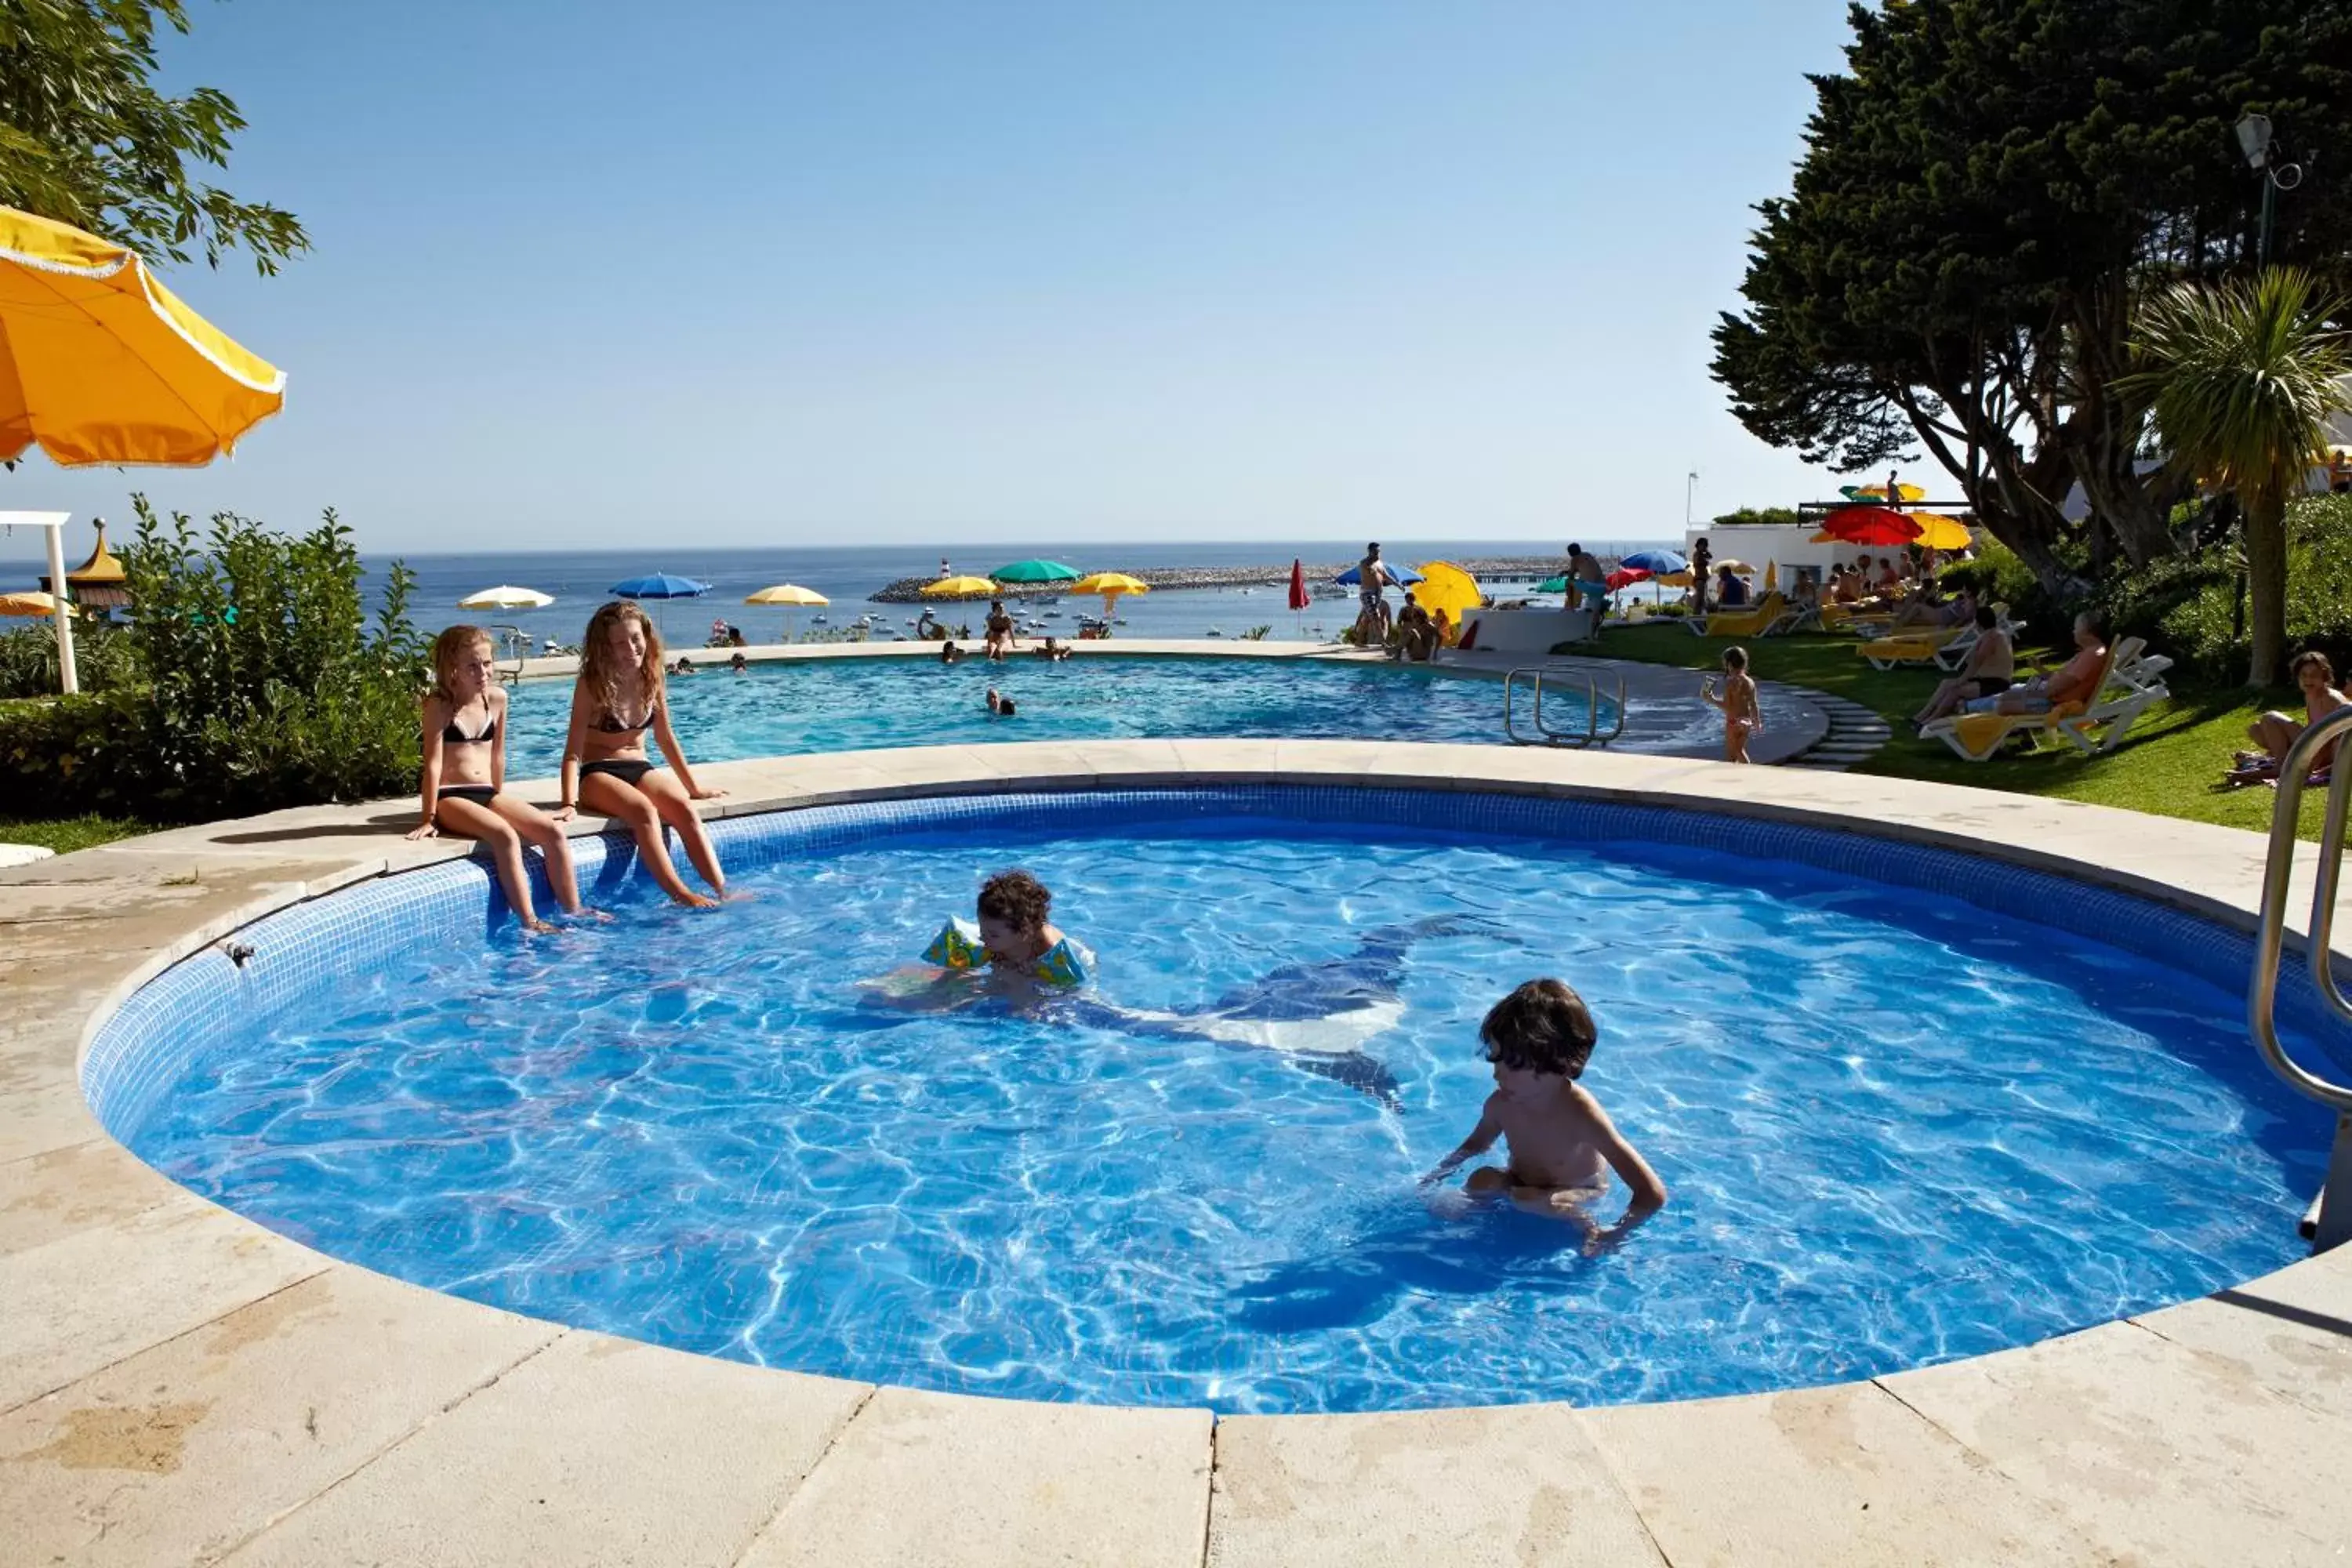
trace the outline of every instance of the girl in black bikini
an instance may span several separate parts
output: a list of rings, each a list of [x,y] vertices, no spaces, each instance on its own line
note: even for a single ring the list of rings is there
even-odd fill
[[[656,629],[635,605],[613,602],[597,610],[585,632],[562,766],[562,795],[566,808],[575,804],[628,826],[646,870],[676,903],[709,908],[719,900],[689,890],[670,861],[664,827],[677,829],[696,868],[715,893],[724,896],[725,885],[718,858],[691,802],[720,797],[725,792],[698,786],[671,725],[667,703],[661,642]],[[670,772],[656,770],[646,755],[644,737],[650,730],[671,764]]]
[[[524,929],[537,932],[552,929],[535,914],[522,849],[525,841],[540,847],[557,901],[569,914],[582,911],[573,864],[561,823],[573,815],[567,805],[551,817],[503,790],[507,694],[495,681],[490,638],[479,626],[455,626],[439,634],[432,651],[436,684],[422,704],[423,762],[421,788],[424,820],[406,836],[418,840],[445,832],[483,842],[491,851],[506,897]]]

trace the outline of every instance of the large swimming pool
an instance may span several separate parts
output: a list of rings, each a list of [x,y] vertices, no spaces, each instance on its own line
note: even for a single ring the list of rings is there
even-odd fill
[[[1503,687],[1496,680],[1444,675],[1425,668],[1299,658],[1166,658],[1089,654],[1052,665],[1023,655],[996,665],[975,660],[950,668],[916,657],[789,660],[754,665],[740,678],[720,668],[668,682],[675,722],[690,760],[709,761],[882,747],[1018,741],[1200,737],[1343,738],[1502,743]],[[518,777],[551,775],[558,769],[573,682],[564,679],[525,682],[514,693],[509,769]],[[1634,700],[1617,750],[1717,754],[1722,721],[1698,700],[1694,674],[1688,697]],[[1584,727],[1584,692],[1572,683],[1555,682],[1546,692],[1545,720],[1554,729]],[[999,720],[984,705],[992,685],[1016,700],[1016,717]],[[1602,729],[1615,720],[1614,691],[1604,685]]]
[[[745,902],[698,916],[661,905],[617,847],[596,879],[618,922],[518,939],[477,862],[392,879],[288,911],[253,929],[245,969],[206,952],[138,993],[92,1046],[85,1085],[109,1128],[166,1174],[274,1228],[369,1268],[519,1311],[726,1357],[930,1389],[1258,1412],[1349,1411],[1562,1398],[1598,1404],[1748,1392],[1849,1379],[2018,1344],[2241,1281],[2295,1258],[2294,1220],[2320,1175],[2326,1119],[2270,1079],[2247,1045],[2226,974],[2243,940],[2147,903],[1936,851],[1663,810],[1499,796],[1271,788],[914,802],[793,813],[719,825]],[[1506,1211],[1445,1218],[1423,1206],[1414,1182],[1466,1132],[1491,1082],[1475,1039],[1479,1016],[1511,984],[1549,973],[1581,988],[1601,1027],[1587,1083],[1670,1184],[1672,1205],[1616,1250],[1588,1258],[1563,1224]],[[1029,866],[1057,891],[1056,919],[1099,949],[1097,984],[1083,1000],[911,1013],[877,1005],[863,983],[908,963],[987,871]],[[1307,1050],[1361,1053],[1339,1077]]]

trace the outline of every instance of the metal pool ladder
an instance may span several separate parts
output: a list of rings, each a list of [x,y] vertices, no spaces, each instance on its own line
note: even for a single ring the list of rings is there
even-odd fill
[[[2352,1239],[2352,1089],[2310,1072],[2284,1054],[2276,1032],[2274,1008],[2285,931],[2286,907],[2296,851],[2300,801],[2313,757],[2332,740],[2344,739],[2352,746],[2352,708],[2345,708],[2305,728],[2281,763],[2260,908],[2260,918],[2248,1004],[2250,1033],[2265,1063],[2291,1087],[2335,1110],[2337,1119],[2326,1178],[2303,1228],[2319,1253]],[[2315,990],[2340,1020],[2352,1025],[2352,1004],[2338,986],[2331,959],[2331,931],[2352,792],[2352,769],[2340,753],[2329,786],[2306,941],[2308,967]]]
[[[1545,675],[1571,675],[1567,671],[1530,666],[1510,668],[1506,678],[1504,712],[1507,738],[1515,744],[1580,748],[1607,744],[1621,735],[1624,727],[1625,692],[1623,676],[1618,678],[1614,722],[1605,734],[1600,731],[1601,704],[1595,677],[1583,676],[1587,697],[1587,721],[1584,732],[1579,735],[1572,729],[1555,730],[1546,725],[1542,714]],[[1523,676],[1532,679],[1531,734],[1522,734],[1516,726],[1515,693]]]

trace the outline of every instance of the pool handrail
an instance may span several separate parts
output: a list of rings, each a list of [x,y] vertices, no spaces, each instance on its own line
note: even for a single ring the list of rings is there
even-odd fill
[[[1623,732],[1625,710],[1625,686],[1623,675],[1619,676],[1614,722],[1606,735],[1601,733],[1599,725],[1600,705],[1596,679],[1589,674],[1584,677],[1587,689],[1586,731],[1580,736],[1568,730],[1554,730],[1544,723],[1541,710],[1547,666],[1520,666],[1507,670],[1505,684],[1505,727],[1507,739],[1516,744],[1543,744],[1582,749],[1594,745],[1607,745]],[[1514,699],[1515,687],[1522,675],[1532,676],[1533,698],[1532,721],[1537,738],[1521,737],[1517,731]],[[1575,673],[1571,671],[1549,670],[1552,674]]]
[[[2310,1229],[2316,1252],[2352,1240],[2352,1089],[2308,1071],[2286,1054],[2278,1037],[2275,1016],[2276,991],[2285,936],[2286,908],[2299,841],[2300,803],[2313,759],[2321,749],[2352,732],[2352,708],[2347,706],[2307,726],[2290,747],[2280,767],[2259,910],[2260,917],[2248,1001],[2249,1030],[2266,1065],[2291,1088],[2336,1111],[2337,1122],[2328,1172]],[[2332,962],[2331,935],[2352,786],[2352,773],[2339,765],[2331,773],[2329,799],[2321,835],[2307,938],[2307,959],[2315,987],[2337,1017],[2352,1022],[2352,1010],[2336,982]]]

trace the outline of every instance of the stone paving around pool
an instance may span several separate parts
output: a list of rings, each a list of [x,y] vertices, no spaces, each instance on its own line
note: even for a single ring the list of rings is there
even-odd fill
[[[394,1282],[283,1239],[165,1181],[103,1135],[80,1096],[78,1061],[97,1023],[145,978],[275,908],[467,851],[400,837],[415,807],[409,800],[295,811],[152,835],[0,873],[0,1561],[8,1563],[1039,1564],[1151,1565],[2048,1563],[2344,1563],[2352,1549],[2352,1247],[2197,1300],[2012,1352],[1839,1386],[1685,1404],[1581,1410],[1557,1404],[1406,1414],[1215,1419],[1207,1412],[1035,1405],[910,1392],[718,1362],[533,1321]],[[2250,927],[2263,844],[2249,834],[2060,801],[1824,773],[1592,753],[1370,742],[1176,741],[918,749],[709,765],[719,815],[935,793],[1271,781],[1524,792],[1633,801],[1891,835],[2064,872]]]

